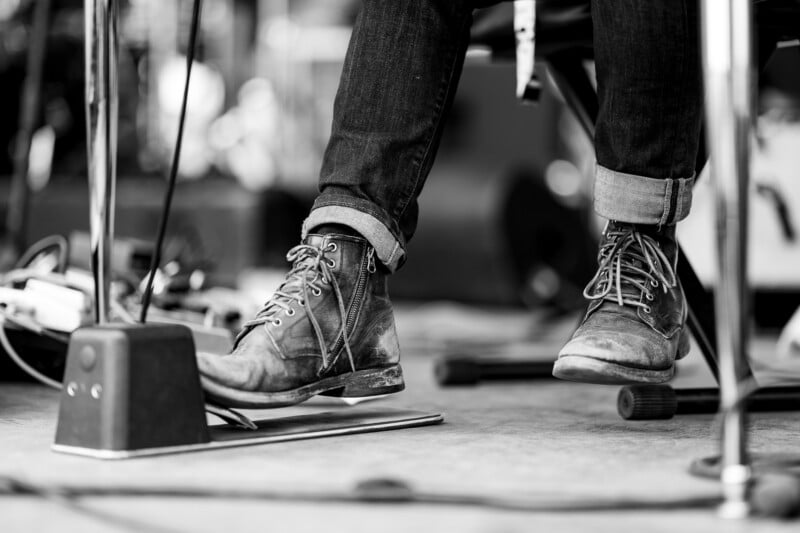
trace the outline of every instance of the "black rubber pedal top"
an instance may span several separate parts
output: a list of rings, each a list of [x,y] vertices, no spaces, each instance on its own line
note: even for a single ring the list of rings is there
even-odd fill
[[[675,391],[668,385],[651,385],[629,385],[621,388],[617,400],[617,406],[618,412],[623,419],[630,420],[648,420],[671,419],[677,412],[677,397]]]

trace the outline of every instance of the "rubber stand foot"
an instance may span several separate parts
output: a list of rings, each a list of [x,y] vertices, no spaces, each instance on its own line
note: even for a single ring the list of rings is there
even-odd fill
[[[671,419],[677,412],[677,397],[674,390],[669,385],[628,385],[620,389],[617,401],[617,410],[622,418],[628,420],[648,420]]]

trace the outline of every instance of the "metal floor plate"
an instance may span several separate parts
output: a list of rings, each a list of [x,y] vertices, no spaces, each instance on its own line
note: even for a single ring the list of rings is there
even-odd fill
[[[333,411],[267,419],[254,421],[259,429],[249,430],[228,424],[210,426],[211,441],[207,443],[129,450],[113,450],[95,449],[58,445],[53,445],[53,451],[102,459],[123,459],[210,450],[281,442],[410,428],[438,424],[444,421],[443,414],[399,409],[349,409],[345,411]]]

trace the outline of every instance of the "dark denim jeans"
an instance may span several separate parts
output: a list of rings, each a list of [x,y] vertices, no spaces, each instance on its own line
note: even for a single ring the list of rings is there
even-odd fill
[[[342,223],[355,229],[372,243],[379,258],[393,271],[403,261],[407,241],[413,237],[419,212],[417,201],[436,154],[445,116],[450,107],[461,72],[468,41],[473,9],[498,2],[487,0],[365,0],[353,31],[335,103],[333,128],[320,175],[320,194],[304,227],[304,233],[324,223]],[[688,213],[700,125],[700,90],[697,41],[696,0],[592,0],[600,107],[597,129],[598,178],[595,205],[601,215],[619,220],[652,224],[678,221]]]
[[[702,120],[702,77],[700,64],[698,0],[592,0],[595,58],[600,108],[596,125],[595,144],[597,167],[595,186],[595,210],[602,216],[620,221],[653,224],[672,224],[688,216]]]

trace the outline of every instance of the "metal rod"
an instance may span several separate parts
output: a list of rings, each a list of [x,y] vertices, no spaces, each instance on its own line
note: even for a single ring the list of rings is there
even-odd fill
[[[725,501],[720,509],[720,515],[731,518],[740,518],[748,515],[748,492],[750,473],[746,451],[746,416],[743,398],[744,382],[747,378],[746,363],[748,296],[746,273],[747,190],[749,165],[749,138],[752,115],[752,103],[751,0],[705,0],[702,4],[703,66],[705,87],[708,143],[711,156],[711,174],[715,187],[719,278],[715,298],[717,315],[716,326],[719,358],[720,410],[723,425],[721,438],[722,480]]]
[[[202,0],[194,0],[186,60],[186,76],[178,122],[178,130],[165,199],[154,247],[153,254],[150,266],[150,271],[141,301],[140,322],[145,324],[152,294],[154,279],[160,264],[163,245],[177,179],[183,135],[187,110],[192,67],[196,49],[196,42],[200,24],[200,16],[202,8]]]
[[[97,324],[109,322],[111,270],[110,253],[113,241],[116,170],[118,112],[117,69],[118,45],[117,32],[118,4],[117,0],[85,0],[85,33],[86,109],[90,223],[92,263],[95,286],[95,317]]]

